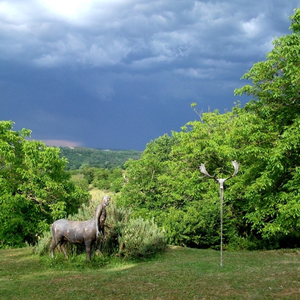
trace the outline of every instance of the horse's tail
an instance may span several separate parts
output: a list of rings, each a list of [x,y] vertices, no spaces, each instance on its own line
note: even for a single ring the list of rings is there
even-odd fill
[[[55,231],[55,224],[56,226],[55,221],[51,226],[52,237],[54,240],[57,245],[57,241]]]

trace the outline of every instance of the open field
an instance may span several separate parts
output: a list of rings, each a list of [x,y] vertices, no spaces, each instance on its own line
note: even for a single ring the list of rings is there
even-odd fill
[[[100,203],[101,202],[104,195],[108,195],[111,196],[113,202],[115,199],[116,194],[112,192],[108,192],[94,187],[90,186],[89,192],[91,196],[91,201],[96,201]]]
[[[72,259],[64,261],[59,257],[52,263],[49,258],[42,258],[32,255],[31,248],[4,250],[0,250],[0,299],[110,299],[300,299],[300,250],[261,251],[247,252],[224,252],[223,269],[219,265],[219,252],[211,250],[201,250],[177,247],[169,247],[166,253],[151,260],[139,262],[121,262],[115,259],[109,264],[97,264],[97,258],[91,263],[76,264]]]

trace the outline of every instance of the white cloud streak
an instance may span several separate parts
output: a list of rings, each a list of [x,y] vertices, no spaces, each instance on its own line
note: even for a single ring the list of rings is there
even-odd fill
[[[48,146],[65,147],[73,148],[76,147],[80,147],[84,146],[79,142],[66,140],[59,140],[49,139],[47,140],[42,140],[42,142],[43,142]]]

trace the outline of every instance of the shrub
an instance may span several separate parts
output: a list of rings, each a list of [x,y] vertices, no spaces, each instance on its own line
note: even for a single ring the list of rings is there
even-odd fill
[[[106,227],[107,239],[106,243],[102,243],[100,246],[101,251],[105,254],[115,254],[119,252],[119,237],[127,226],[130,218],[130,211],[122,207],[118,208],[114,202],[109,207],[107,212]]]
[[[136,219],[131,219],[128,223],[123,229],[122,233],[119,237],[120,250],[119,251],[120,255],[129,258],[135,258],[148,257],[152,255],[165,249],[167,244],[166,245],[166,240],[162,231],[160,231],[154,221],[145,220],[140,217]]]

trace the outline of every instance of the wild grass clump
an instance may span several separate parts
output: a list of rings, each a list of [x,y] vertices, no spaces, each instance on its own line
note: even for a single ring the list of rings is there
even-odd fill
[[[51,231],[50,230],[44,232],[42,237],[38,240],[38,242],[33,248],[33,252],[38,255],[41,256],[46,255],[49,253],[49,249],[52,237]]]
[[[128,259],[133,258],[139,258],[148,257],[162,251],[166,248],[166,240],[163,233],[158,228],[154,221],[145,220],[141,218],[135,219],[130,219],[130,211],[122,207],[117,207],[116,203],[112,202],[107,208],[107,217],[105,225],[107,239],[104,243],[100,235],[100,238],[95,246],[95,255],[103,257],[112,256],[116,256],[123,257]],[[95,210],[99,201],[90,201],[90,204],[83,204],[76,214],[68,217],[68,219],[75,221],[84,221],[94,218]],[[34,253],[41,256],[45,255],[49,255],[49,250],[52,236],[51,231],[47,231],[34,248]],[[78,244],[72,244],[68,243],[66,247],[69,259],[72,257],[85,253],[85,249],[84,245]],[[55,248],[59,251],[59,247]]]

